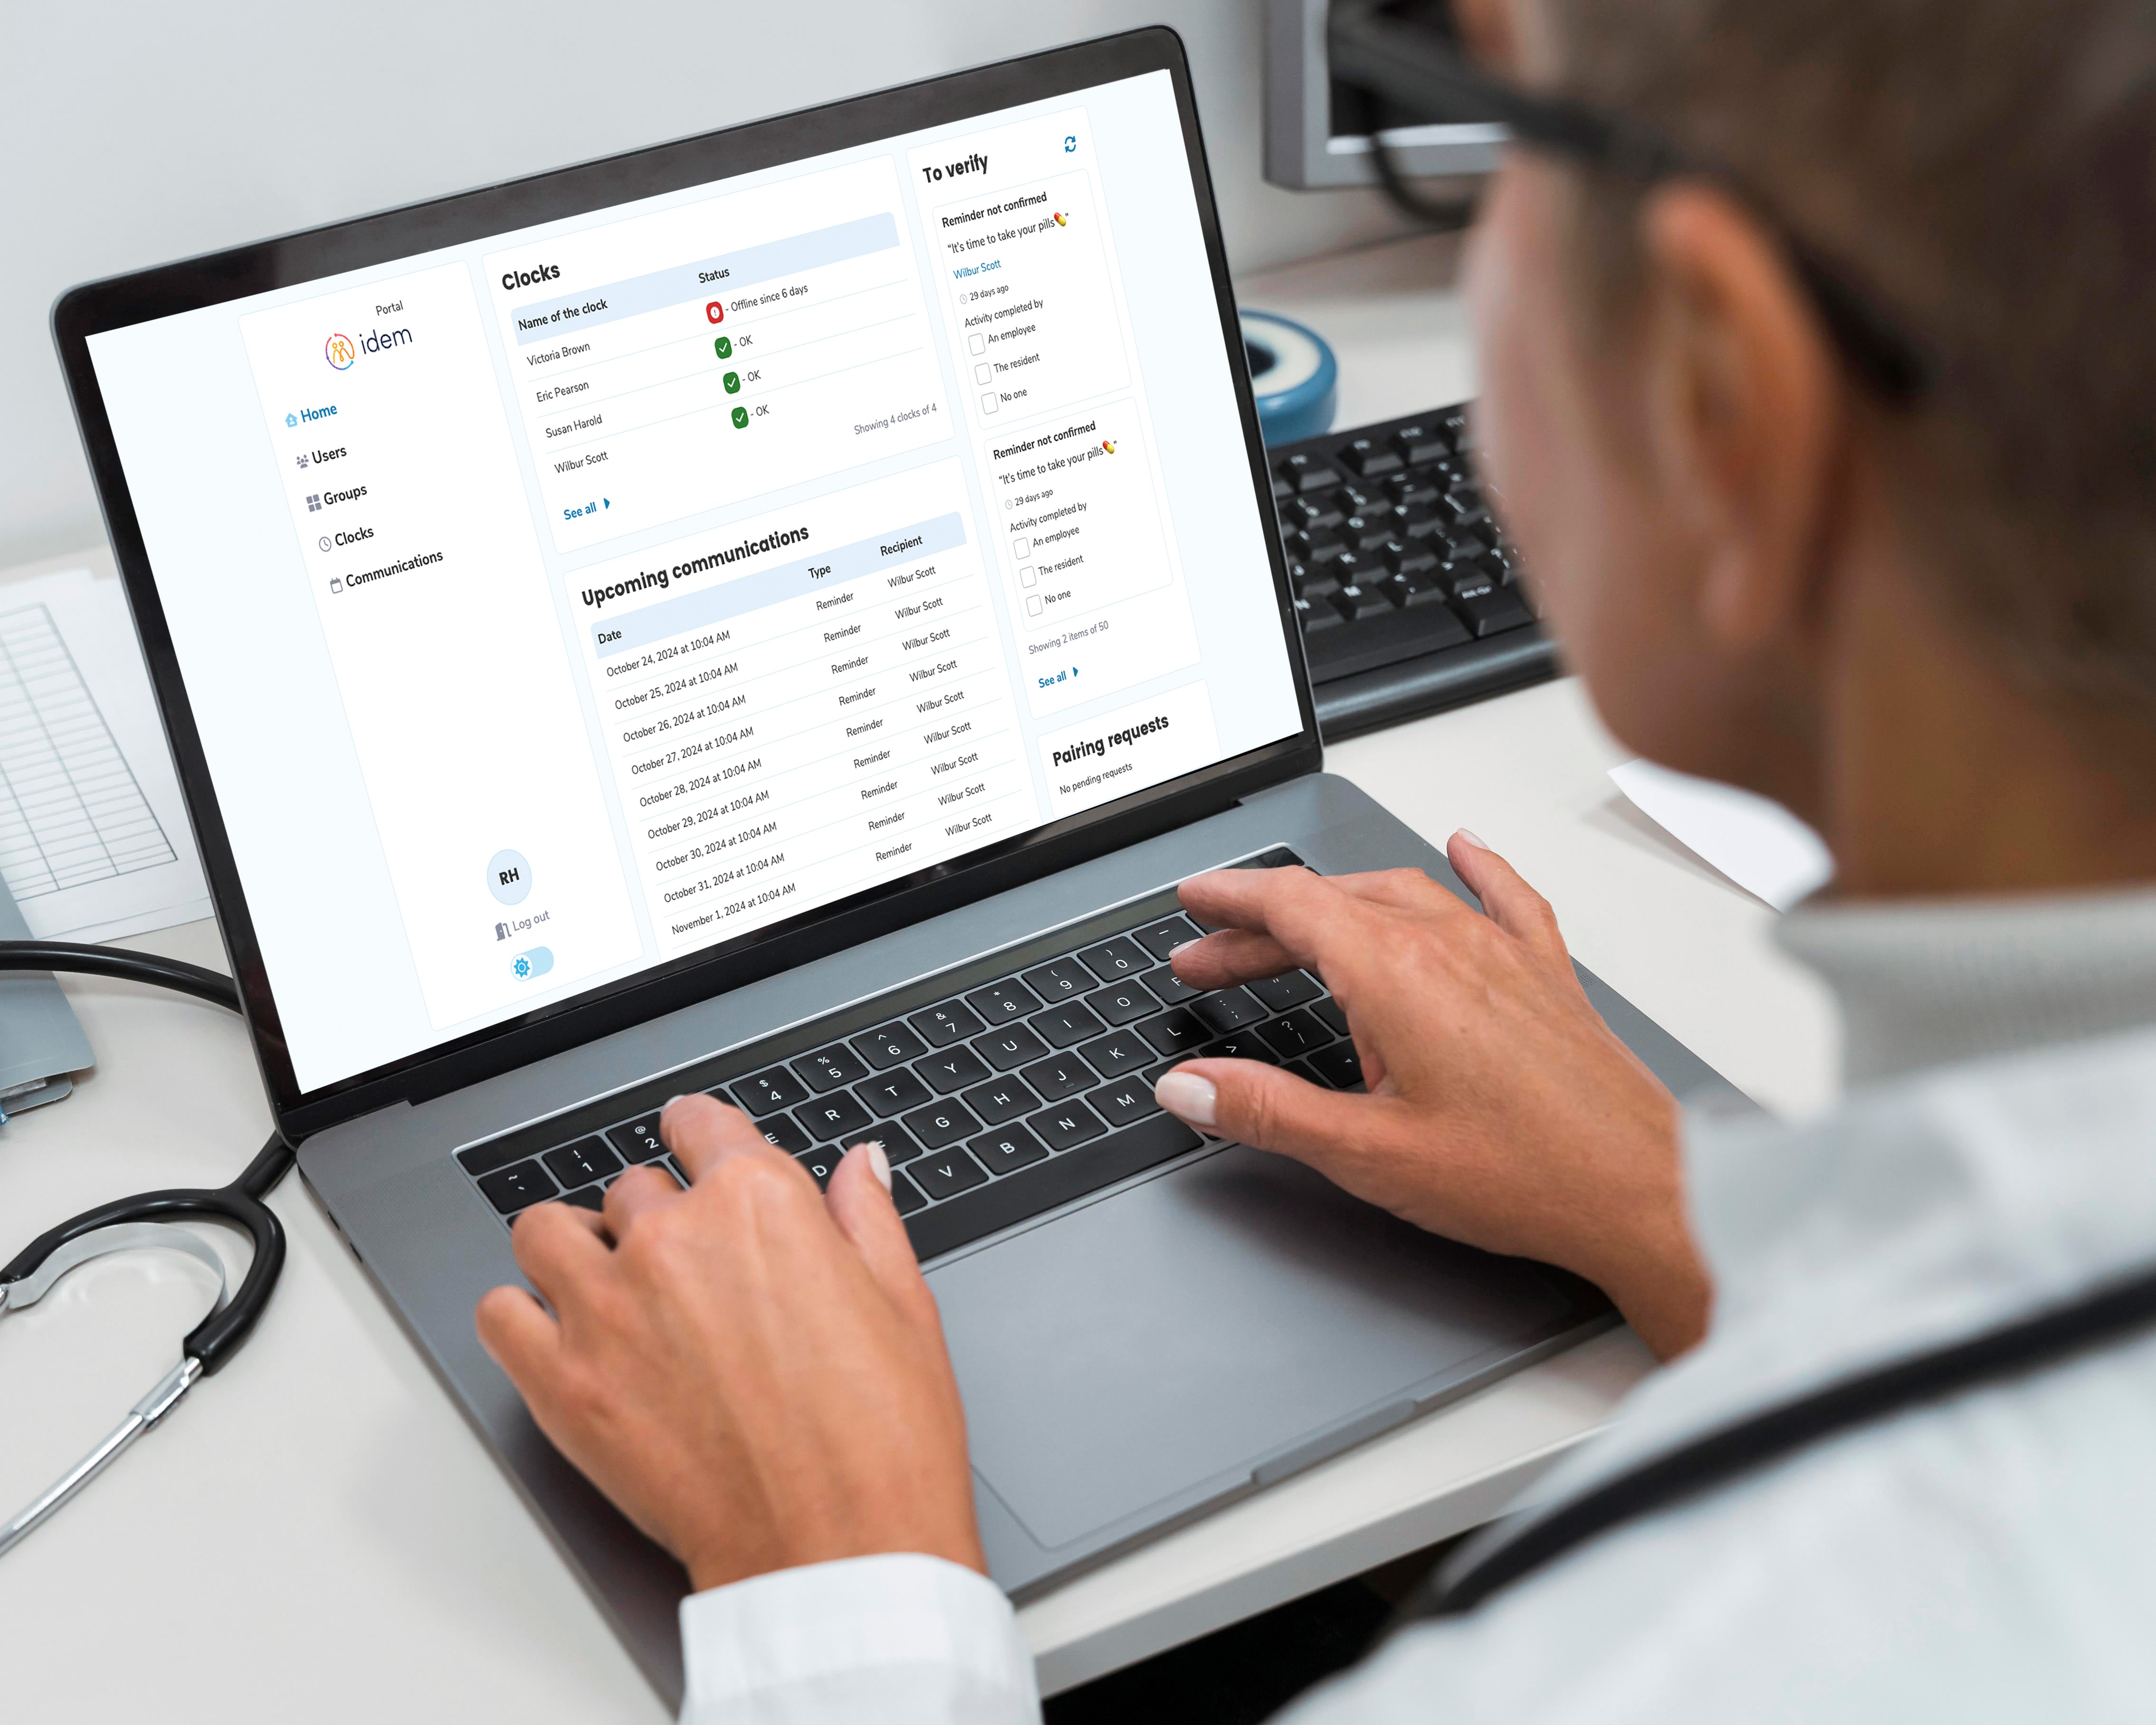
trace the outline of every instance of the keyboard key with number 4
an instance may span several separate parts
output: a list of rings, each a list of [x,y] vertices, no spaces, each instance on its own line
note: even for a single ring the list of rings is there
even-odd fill
[[[730,1088],[734,1101],[752,1117],[769,1114],[806,1100],[809,1093],[807,1086],[785,1066],[776,1066],[733,1084]]]

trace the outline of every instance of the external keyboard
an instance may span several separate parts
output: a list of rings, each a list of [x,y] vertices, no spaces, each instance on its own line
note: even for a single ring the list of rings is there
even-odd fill
[[[457,1153],[459,1163],[506,1224],[528,1206],[552,1198],[598,1209],[605,1188],[630,1164],[656,1164],[682,1178],[658,1134],[658,1109],[674,1095],[702,1090],[751,1114],[767,1137],[824,1184],[848,1146],[876,1138],[894,1167],[893,1194],[919,1256],[927,1259],[1202,1147],[1208,1141],[1153,1101],[1153,1081],[1182,1059],[1255,1058],[1336,1090],[1358,1087],[1362,1075],[1342,1009],[1304,972],[1203,993],[1177,979],[1165,962],[1172,947],[1200,935],[1170,890],[744,1047],[611,1098]],[[1293,865],[1300,860],[1281,849],[1247,865]]]
[[[1275,492],[1323,737],[1332,742],[1553,675],[1554,650],[1518,583],[1519,560],[1488,511],[1471,469],[1469,422],[1464,405],[1288,444],[1268,452]]]

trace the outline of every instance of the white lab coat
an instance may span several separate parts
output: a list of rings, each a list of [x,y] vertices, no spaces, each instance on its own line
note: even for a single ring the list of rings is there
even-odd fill
[[[1291,1725],[1502,1721],[1507,1725],[1681,1725],[1681,1722],[2144,1720],[2156,1717],[2156,1333],[1837,1436],[1686,1505],[1622,1527],[1522,1581],[1466,1618],[1412,1629],[1287,1711]],[[1881,1362],[1973,1334],[2156,1262],[2156,893],[1991,904],[1809,910],[1784,921],[1783,943],[1823,973],[1843,1001],[1851,1096],[1816,1122],[1688,1122],[1686,1153],[1692,1219],[1717,1288],[1711,1336],[1635,1391],[1613,1430],[1568,1459],[1529,1495],[1531,1513],[1747,1412]],[[876,1722],[876,1725],[1027,1725],[1039,1717],[1029,1661],[1004,1596],[972,1573],[923,1557],[891,1556],[784,1571],[684,1601],[689,1725]]]

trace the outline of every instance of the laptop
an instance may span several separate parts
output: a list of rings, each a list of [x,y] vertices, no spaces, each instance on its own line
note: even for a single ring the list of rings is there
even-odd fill
[[[994,1578],[1019,1599],[1614,1322],[1601,1296],[1568,1275],[1447,1244],[1348,1199],[1295,1164],[1202,1137],[1152,1104],[1156,1076],[1189,1055],[1247,1055],[1344,1091],[1361,1082],[1344,1014],[1310,974],[1196,996],[1163,962],[1191,934],[1174,883],[1217,865],[1417,866],[1463,893],[1440,854],[1323,764],[1186,62],[1174,33],[1150,28],[84,285],[58,303],[55,333],[271,1101],[311,1192],[665,1700],[680,1696],[675,1609],[685,1579],[550,1448],[474,1336],[475,1301],[516,1276],[515,1217],[547,1199],[592,1206],[624,1167],[666,1160],[656,1110],[691,1089],[732,1100],[819,1181],[844,1145],[876,1136],[944,1319],[968,1411],[982,1531]],[[1590,975],[1595,1005],[1680,1096],[1721,1086],[1712,1072]]]

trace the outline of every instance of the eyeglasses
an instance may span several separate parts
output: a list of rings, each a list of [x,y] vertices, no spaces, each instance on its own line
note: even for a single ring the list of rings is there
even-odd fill
[[[1481,73],[1441,35],[1388,15],[1387,0],[1333,0],[1329,62],[1333,76],[1414,114],[1441,104],[1447,120],[1502,123],[1514,141],[1651,186],[1689,177],[1714,179],[1733,191],[1778,232],[1790,264],[1843,357],[1882,398],[1895,405],[1908,406],[1930,390],[1936,377],[1936,361],[1845,269],[1774,217],[1767,203],[1727,168],[1683,149],[1645,123],[1562,96],[1540,95]],[[1390,146],[1375,132],[1370,141],[1381,183],[1399,208],[1427,226],[1452,231],[1468,225],[1475,213],[1473,202],[1436,203],[1419,195],[1408,183]]]

